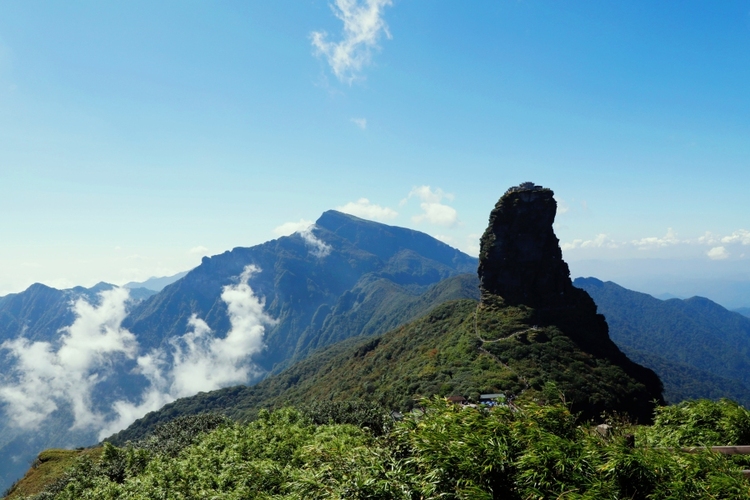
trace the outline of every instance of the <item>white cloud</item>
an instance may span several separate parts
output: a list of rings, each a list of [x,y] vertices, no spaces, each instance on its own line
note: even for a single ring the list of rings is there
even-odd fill
[[[174,337],[169,340],[171,352],[158,349],[138,358],[138,371],[149,380],[151,386],[143,393],[139,404],[120,400],[112,406],[117,416],[99,434],[100,439],[120,430],[144,415],[178,398],[237,384],[246,383],[251,375],[257,375],[258,369],[250,358],[264,349],[265,328],[278,322],[264,312],[265,301],[258,298],[248,283],[252,275],[260,271],[256,266],[245,266],[237,284],[224,287],[221,296],[226,305],[231,327],[225,338],[216,337],[208,325],[194,314],[188,321],[189,331],[180,337]]]
[[[426,203],[420,203],[423,213],[412,217],[412,220],[417,223],[425,221],[434,224],[448,227],[453,226],[458,222],[456,209],[449,206],[438,203]]]
[[[561,199],[557,200],[558,206],[558,208],[557,213],[561,215],[565,214],[569,212],[570,208],[567,203],[564,200]]]
[[[353,123],[363,130],[365,130],[367,126],[367,120],[364,118],[352,118],[351,121]]]
[[[449,235],[437,234],[432,236],[434,237],[434,238],[442,242],[452,246],[455,246],[456,239]]]
[[[193,254],[201,255],[205,255],[208,253],[208,249],[204,246],[197,246],[192,248],[191,248],[188,253]]]
[[[713,245],[719,242],[719,239],[712,233],[708,231],[704,233],[704,235],[698,238],[697,243],[703,245]]]
[[[320,258],[327,256],[331,252],[331,247],[317,238],[312,232],[315,227],[314,222],[303,219],[298,222],[288,222],[277,227],[272,231],[279,236],[287,236],[296,233],[300,235],[303,239],[313,255]]]
[[[0,387],[0,399],[6,403],[6,415],[18,426],[32,428],[37,426],[60,405],[70,405],[74,418],[74,428],[92,427],[96,428],[104,423],[104,415],[93,411],[91,403],[91,393],[95,385],[106,378],[111,363],[118,357],[133,358],[137,352],[137,342],[134,335],[120,326],[126,314],[126,303],[129,296],[128,289],[115,288],[100,293],[100,305],[94,306],[80,298],[71,306],[76,318],[71,326],[61,329],[60,345],[56,350],[51,342],[32,342],[22,337],[3,343],[1,347],[8,350],[17,361],[13,369],[13,382]]]
[[[440,188],[433,189],[427,185],[414,187],[406,198],[401,201],[401,205],[405,205],[409,199],[416,197],[423,202],[419,205],[424,213],[411,217],[414,222],[419,223],[426,221],[433,224],[449,227],[456,225],[458,221],[457,212],[453,207],[440,203],[444,198],[452,201],[455,197],[451,194],[443,192]]]
[[[480,249],[480,239],[483,234],[477,233],[471,233],[466,236],[465,243],[461,250],[468,254],[472,256],[478,256]]]
[[[332,8],[335,16],[344,23],[343,39],[339,43],[327,41],[328,35],[325,31],[311,33],[312,42],[317,54],[325,56],[334,73],[339,80],[351,83],[357,78],[360,71],[370,63],[372,51],[378,47],[378,42],[382,34],[391,39],[388,28],[382,16],[385,7],[392,5],[392,0],[365,0],[361,2],[357,0],[336,0]]]
[[[590,240],[576,239],[560,244],[563,251],[589,248],[618,249],[625,252],[635,249],[641,252],[661,251],[667,247],[673,255],[690,256],[697,257],[703,253],[714,260],[721,260],[731,258],[745,258],[739,247],[735,253],[731,249],[740,246],[750,246],[750,231],[742,229],[735,231],[729,235],[723,237],[707,230],[702,236],[690,238],[679,238],[675,230],[670,227],[663,237],[648,237],[627,241],[616,241],[602,234]],[[700,250],[700,247],[709,247],[709,251]]]
[[[611,239],[606,234],[602,233],[593,238],[588,240],[576,239],[571,242],[561,244],[561,248],[563,251],[575,249],[579,248],[583,249],[592,248],[608,248],[612,249],[620,247],[618,243]]]
[[[439,203],[445,198],[451,202],[454,198],[454,194],[446,193],[441,189],[437,188],[433,190],[428,184],[412,188],[406,199],[400,201],[403,206],[410,198],[416,197],[420,199],[421,201],[431,203]]]
[[[277,236],[288,236],[294,233],[306,230],[315,223],[301,218],[299,222],[287,222],[273,229],[273,233]]]
[[[652,237],[641,238],[640,240],[633,240],[632,244],[640,249],[646,250],[644,249],[660,248],[686,242],[677,239],[677,233],[672,228],[668,228],[666,235],[662,238]]]
[[[331,246],[318,239],[313,233],[312,230],[316,227],[313,225],[302,231],[298,232],[303,239],[313,255],[319,258],[323,258],[330,254],[332,249]]]
[[[398,214],[396,211],[390,208],[371,203],[367,198],[361,198],[355,202],[350,202],[342,206],[336,207],[336,210],[366,219],[384,222],[395,218]]]
[[[707,252],[707,256],[712,260],[723,260],[728,258],[729,254],[726,249],[722,246],[719,246],[712,248]]]
[[[730,235],[722,238],[721,242],[726,244],[739,243],[743,245],[750,245],[750,231],[742,229],[735,231]]]
[[[130,293],[124,288],[116,288],[100,293],[100,304],[95,306],[80,298],[71,306],[76,318],[71,326],[61,329],[61,337],[58,345],[48,342],[32,342],[22,337],[1,344],[0,348],[8,350],[16,362],[0,389],[0,402],[4,403],[6,417],[16,425],[27,428],[37,428],[51,413],[60,408],[70,408],[74,418],[73,428],[86,428],[99,432],[100,439],[120,430],[144,415],[178,398],[235,384],[246,383],[250,377],[258,374],[258,367],[252,361],[252,357],[264,348],[265,327],[277,324],[264,310],[265,301],[257,297],[247,282],[260,269],[248,265],[238,279],[238,283],[225,286],[220,298],[226,305],[231,328],[225,337],[217,337],[203,320],[193,315],[188,322],[188,330],[184,335],[171,338],[167,349],[157,349],[139,357],[136,336],[121,327]],[[92,391],[111,374],[121,361],[134,358],[137,363],[136,373],[146,378],[150,383],[137,402],[122,400],[113,402],[109,411],[93,409],[107,407],[108,401],[92,403]]]

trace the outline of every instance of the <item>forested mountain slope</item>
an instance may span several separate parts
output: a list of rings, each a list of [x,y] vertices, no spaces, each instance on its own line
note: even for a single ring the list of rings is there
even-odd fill
[[[629,290],[611,282],[603,282],[595,278],[579,278],[574,281],[575,286],[586,290],[592,297],[609,324],[611,337],[628,356],[658,373],[665,385],[665,395],[670,402],[678,402],[685,399],[728,397],[750,406],[750,319],[699,296],[683,300],[679,299],[660,300],[646,294]]]
[[[604,411],[616,411],[641,421],[650,420],[655,402],[662,401],[661,383],[655,373],[629,360],[608,337],[607,324],[586,292],[573,287],[552,227],[556,206],[551,190],[526,185],[509,190],[500,200],[491,214],[489,226],[482,239],[479,270],[481,301],[449,302],[435,309],[425,317],[380,337],[335,345],[252,387],[237,387],[206,393],[180,400],[146,416],[113,438],[117,442],[142,437],[156,424],[176,416],[217,410],[239,419],[250,419],[260,408],[292,403],[359,398],[376,402],[391,409],[408,410],[418,396],[457,395],[478,399],[480,393],[498,393],[532,399],[564,396],[574,410],[586,418],[598,418]]]
[[[23,293],[0,298],[0,340],[18,340],[16,353],[50,352],[53,364],[60,360],[55,356],[64,343],[64,330],[78,318],[71,303],[82,294],[94,309],[87,309],[96,321],[87,323],[86,335],[92,338],[112,330],[130,343],[110,356],[81,354],[80,358],[102,360],[84,371],[62,384],[55,384],[54,376],[67,371],[62,365],[41,377],[46,386],[82,387],[93,379],[92,389],[79,398],[94,425],[81,425],[74,418],[67,390],[51,392],[52,398],[32,407],[33,412],[53,402],[55,410],[40,417],[40,422],[28,428],[15,427],[10,418],[0,419],[0,455],[12,459],[0,461],[0,490],[18,477],[41,448],[83,446],[97,442],[99,433],[119,418],[114,405],[140,405],[154,394],[164,402],[174,399],[172,387],[153,386],[163,380],[172,380],[174,360],[186,353],[201,356],[217,370],[227,366],[247,378],[232,382],[253,383],[307,355],[313,350],[352,336],[381,334],[419,316],[446,300],[478,297],[476,272],[477,260],[425,234],[413,230],[384,225],[334,211],[324,212],[313,228],[249,248],[238,248],[203,260],[202,264],[154,296],[151,291],[130,290],[131,297],[151,296],[140,302],[131,302],[122,322],[105,317],[106,310],[95,310],[100,298],[96,292],[112,287],[108,284],[77,295],[36,284]],[[225,366],[214,358],[208,343],[224,341],[232,328],[231,314],[239,325],[253,325],[257,348],[253,353],[234,350]],[[35,369],[31,376],[10,350],[0,351],[0,384],[12,393],[39,375]],[[147,380],[138,361],[159,358],[160,376]],[[225,291],[235,292],[237,310],[230,313]],[[174,394],[185,395],[197,393],[181,389]],[[192,364],[200,366],[204,359],[193,359]],[[7,418],[9,407],[7,401],[2,408]],[[198,331],[211,334],[198,340]]]
[[[366,310],[381,307],[372,303],[387,295],[386,289],[403,297],[420,294],[428,287],[448,277],[476,270],[477,260],[423,233],[369,221],[335,211],[327,211],[317,220],[313,230],[277,239],[249,248],[239,248],[208,258],[184,277],[133,310],[123,325],[137,335],[143,347],[159,346],[172,336],[183,334],[190,315],[197,314],[218,334],[230,329],[226,303],[221,300],[222,288],[237,278],[249,264],[259,269],[249,283],[256,295],[265,298],[265,311],[279,322],[267,329],[264,337],[266,348],[255,360],[265,371],[303,357],[312,349],[355,334],[383,332],[395,323],[382,327],[370,324]]]

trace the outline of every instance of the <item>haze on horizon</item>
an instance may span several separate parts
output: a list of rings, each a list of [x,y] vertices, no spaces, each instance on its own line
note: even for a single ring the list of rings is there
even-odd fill
[[[554,189],[559,206],[555,228],[574,276],[590,274],[647,291],[649,276],[693,282],[699,291],[720,280],[750,284],[750,198],[745,194],[750,183],[750,98],[746,90],[750,69],[750,6],[744,1],[661,3],[643,2],[476,2],[363,0],[194,3],[160,2],[54,4],[16,0],[0,3],[0,264],[0,295],[19,291],[36,281],[61,288],[106,281],[118,284],[173,274],[195,267],[203,256],[252,245],[307,227],[325,210],[336,209],[369,219],[421,230],[474,255],[490,209],[508,187],[528,180]]]

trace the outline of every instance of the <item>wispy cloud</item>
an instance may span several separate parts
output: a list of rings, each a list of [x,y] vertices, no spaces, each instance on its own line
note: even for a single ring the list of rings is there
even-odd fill
[[[288,236],[297,232],[303,231],[307,229],[315,223],[309,220],[301,219],[297,222],[287,222],[273,229],[273,233],[277,236]]]
[[[352,118],[351,121],[353,123],[358,127],[363,130],[365,130],[367,126],[367,120],[364,118]]]
[[[272,231],[279,236],[288,236],[296,233],[302,237],[311,254],[319,258],[323,258],[330,254],[332,248],[314,235],[313,231],[316,227],[314,222],[302,219],[298,222],[287,222],[277,227]]]
[[[339,42],[328,41],[328,34],[324,31],[316,31],[311,33],[312,44],[317,54],[325,57],[336,77],[340,80],[351,84],[358,77],[361,70],[370,63],[372,51],[378,48],[378,43],[382,35],[391,38],[387,25],[382,17],[385,7],[392,5],[392,0],[365,0],[361,2],[357,0],[336,0],[332,7],[335,16],[343,22],[343,36]]]
[[[479,256],[480,246],[480,238],[482,235],[478,233],[469,233],[465,238],[465,242],[462,248],[463,251],[470,255],[475,256]]]
[[[698,237],[692,238],[680,238],[674,229],[668,228],[665,235],[661,237],[650,236],[628,241],[617,241],[604,234],[599,234],[594,238],[586,240],[578,239],[560,244],[563,251],[582,249],[605,249],[636,250],[640,252],[663,252],[665,248],[682,255],[690,255],[691,253],[695,256],[702,254],[713,260],[724,260],[733,257],[744,258],[745,254],[741,251],[734,251],[737,247],[750,245],[750,231],[743,229],[736,230],[725,237],[709,231]],[[701,248],[709,247],[707,251]]]
[[[685,243],[688,241],[683,241],[677,238],[677,233],[671,228],[668,229],[664,237],[647,237],[632,241],[633,245],[641,249],[645,249],[658,248],[675,245],[681,243]]]
[[[743,245],[750,245],[750,231],[741,229],[734,232],[730,235],[726,236],[721,239],[722,243],[729,244],[735,243],[739,243]]]
[[[305,242],[311,254],[319,258],[323,258],[330,254],[332,247],[316,237],[313,233],[313,229],[317,226],[313,225],[302,231],[298,232]]]
[[[567,214],[570,210],[570,208],[568,204],[562,199],[556,199],[558,207],[557,212],[560,215]]]
[[[342,212],[366,219],[384,222],[395,218],[399,215],[396,211],[388,207],[383,207],[379,205],[371,203],[368,198],[361,198],[355,202],[350,202],[342,206],[336,207],[336,209]]]
[[[587,240],[580,239],[576,239],[571,242],[561,244],[561,249],[564,251],[579,248],[608,248],[612,249],[617,248],[621,245],[609,238],[606,234],[603,233],[596,236],[595,238]]]
[[[208,252],[208,248],[204,246],[198,246],[191,248],[188,252],[188,253],[198,255],[206,255]]]
[[[443,199],[451,200],[455,199],[453,195],[445,192],[439,188],[433,189],[427,185],[414,187],[406,198],[401,201],[402,206],[406,204],[408,200],[415,197],[421,200],[420,206],[423,212],[412,217],[413,222],[420,223],[425,221],[433,224],[448,227],[455,226],[458,222],[457,212],[454,208],[442,203]]]
[[[99,305],[93,306],[81,298],[71,306],[76,318],[72,325],[63,329],[59,345],[48,342],[32,342],[22,337],[3,343],[0,347],[9,351],[16,362],[0,389],[0,398],[8,418],[19,427],[36,428],[56,409],[71,408],[74,419],[74,428],[88,428],[99,433],[101,439],[125,427],[138,418],[180,397],[245,382],[260,371],[251,358],[264,348],[265,329],[277,322],[264,311],[264,300],[257,297],[249,284],[251,277],[260,270],[254,266],[247,266],[234,284],[224,286],[220,297],[227,307],[230,329],[225,336],[217,336],[203,319],[194,314],[188,321],[186,334],[169,339],[167,348],[156,349],[138,357],[139,348],[135,335],[121,327],[129,297],[127,288],[117,288],[100,293]],[[92,401],[92,391],[117,369],[124,369],[124,360],[137,360],[136,373],[148,380],[148,386],[137,400]]]
[[[246,382],[250,376],[258,374],[258,368],[250,359],[263,349],[265,328],[277,323],[264,310],[264,301],[256,296],[248,283],[252,275],[260,271],[256,266],[246,266],[237,284],[224,287],[221,296],[226,305],[231,327],[226,337],[217,337],[208,325],[194,313],[188,321],[188,331],[183,335],[169,340],[171,351],[156,349],[138,358],[139,372],[149,380],[150,385],[143,393],[138,403],[122,400],[114,403],[113,409],[117,416],[101,430],[99,437],[103,438],[125,427],[138,418],[178,398]]]

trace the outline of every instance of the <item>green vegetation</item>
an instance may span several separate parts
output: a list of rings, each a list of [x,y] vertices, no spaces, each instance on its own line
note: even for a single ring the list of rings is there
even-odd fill
[[[439,399],[419,401],[419,409],[383,427],[379,436],[367,426],[379,412],[375,406],[354,402],[318,405],[305,411],[289,408],[259,412],[256,421],[243,424],[213,419],[208,427],[183,419],[179,425],[191,430],[183,435],[184,447],[174,453],[174,430],[160,430],[148,439],[148,449],[132,443],[120,448],[106,443],[99,459],[83,458],[34,499],[267,499],[336,498],[415,499],[424,498],[467,499],[659,499],[750,498],[750,485],[730,458],[703,450],[688,454],[677,449],[650,447],[651,442],[674,442],[676,435],[681,444],[697,444],[707,436],[691,434],[697,427],[750,429],[750,413],[729,402],[714,403],[706,401],[658,410],[655,426],[641,430],[615,418],[610,435],[604,437],[587,425],[578,424],[574,415],[562,404],[543,405],[531,402],[490,408],[457,406]],[[742,440],[748,437],[745,430],[733,433],[710,435],[710,439],[728,444],[727,439]],[[387,422],[387,412],[381,409],[379,422]],[[348,408],[361,418],[346,416]],[[350,423],[336,422],[341,417],[351,419]],[[629,433],[637,434],[634,448]],[[162,439],[171,444],[158,445]]]
[[[686,401],[676,405],[657,408],[653,426],[644,428],[642,435],[646,443],[652,446],[712,446],[735,445],[750,445],[750,411],[730,400],[725,399],[715,402],[704,400]]]
[[[577,278],[574,285],[587,291],[596,302],[599,312],[606,317],[611,337],[631,359],[654,370],[664,383],[664,396],[670,403],[677,403],[684,400],[706,398],[710,399],[729,398],[750,406],[750,319],[730,311],[705,298],[659,300],[649,295],[626,289],[612,282],[603,282],[595,278]]]
[[[39,454],[32,464],[30,469],[23,478],[5,492],[8,498],[21,498],[36,495],[43,491],[61,477],[65,477],[68,470],[85,460],[96,460],[101,454],[100,448],[82,450],[48,449]]]
[[[574,413],[582,412],[583,419],[596,419],[605,411],[625,413],[638,420],[647,421],[653,411],[654,392],[631,377],[616,360],[595,355],[585,349],[595,342],[577,344],[556,325],[536,326],[535,311],[529,308],[504,306],[501,301],[480,305],[472,300],[459,300],[442,304],[420,319],[381,336],[350,339],[321,351],[252,387],[239,386],[201,394],[176,401],[134,423],[131,427],[108,439],[116,445],[138,440],[151,432],[155,426],[179,416],[218,411],[239,422],[253,420],[261,409],[273,409],[288,405],[307,405],[319,402],[357,399],[375,403],[390,410],[410,411],[419,397],[461,395],[476,402],[482,393],[503,393],[516,400],[559,401],[562,393]]]

